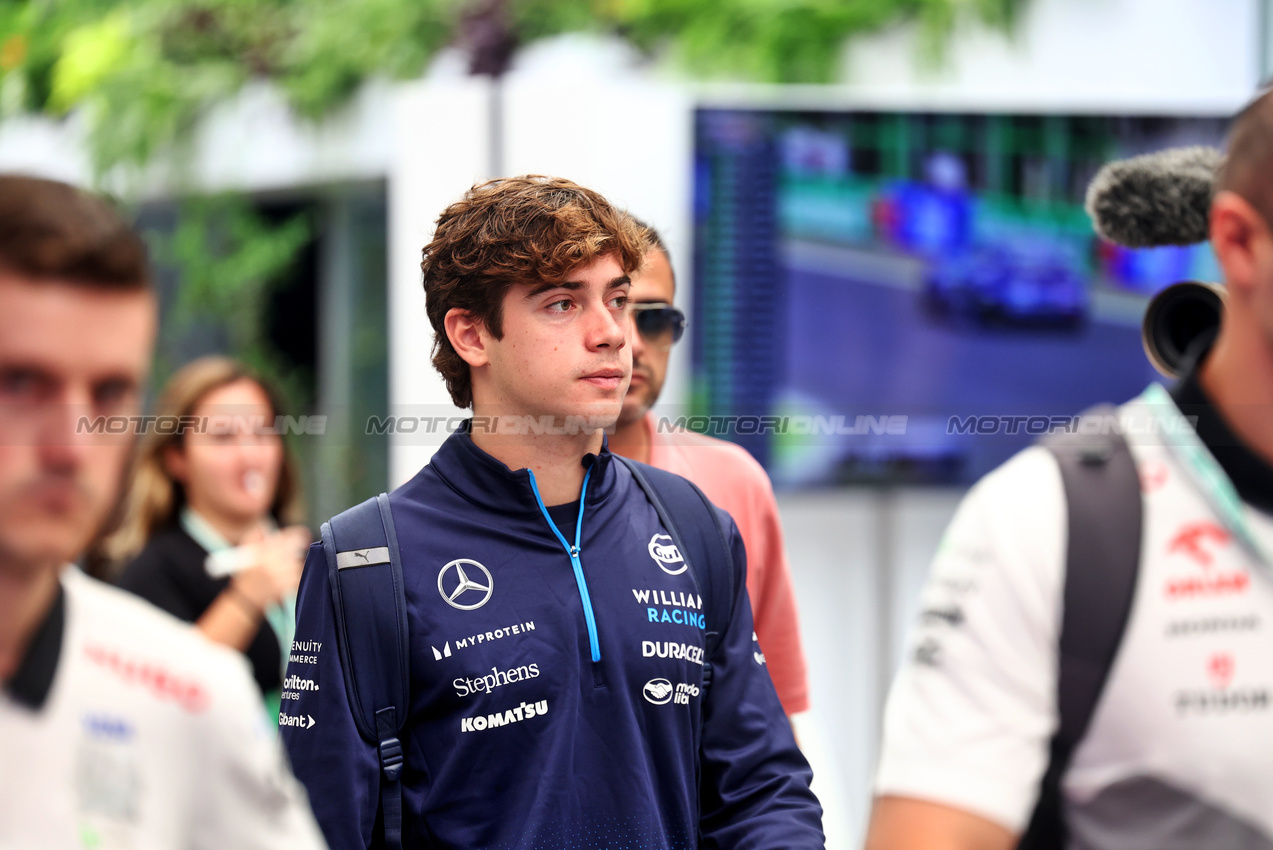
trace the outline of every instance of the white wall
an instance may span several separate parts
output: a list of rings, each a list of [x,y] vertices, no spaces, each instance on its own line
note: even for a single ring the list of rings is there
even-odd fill
[[[348,104],[319,125],[294,117],[281,93],[273,85],[248,84],[235,98],[213,109],[196,134],[192,155],[154,162],[142,176],[124,181],[117,174],[106,180],[107,187],[132,198],[144,199],[192,189],[264,192],[339,183],[382,179],[390,170],[393,135],[387,132],[396,96],[395,87],[379,82],[364,86]],[[0,169],[35,174],[87,186],[94,180],[85,144],[85,116],[78,113],[60,121],[25,116],[7,119],[0,126]]]
[[[802,742],[819,776],[814,780],[827,812],[828,848],[856,847],[869,810],[869,789],[879,733],[881,697],[901,658],[907,623],[933,551],[959,500],[958,490],[900,489],[886,490],[838,490],[780,494],[779,503],[801,616],[801,629],[810,670],[812,712],[798,724]]]
[[[1253,94],[1261,78],[1260,0],[1029,0],[1011,36],[968,20],[958,25],[943,63],[936,66],[919,61],[921,46],[916,26],[907,25],[853,40],[845,48],[838,85],[793,87],[718,85],[700,87],[700,97],[715,103],[764,104],[789,108],[847,106],[947,110],[1095,111],[1229,114]]]
[[[438,214],[474,183],[489,176],[488,126],[490,84],[480,79],[463,79],[441,84],[420,83],[400,87],[392,115],[393,158],[389,176],[389,266],[390,398],[391,412],[401,416],[458,416],[462,413],[452,405],[444,384],[431,365],[432,330],[426,317],[420,267],[422,247],[429,241]],[[390,487],[395,487],[414,475],[428,460],[441,441],[440,435],[396,435],[390,445]]]
[[[1258,0],[1035,0],[1027,5],[1011,40],[983,27],[963,25],[950,47],[949,64],[940,74],[926,73],[914,63],[915,28],[900,28],[884,35],[858,39],[847,52],[843,75],[850,87],[895,97],[933,95],[1036,108],[1102,108],[1141,110],[1160,108],[1232,109],[1253,90],[1259,75]]]

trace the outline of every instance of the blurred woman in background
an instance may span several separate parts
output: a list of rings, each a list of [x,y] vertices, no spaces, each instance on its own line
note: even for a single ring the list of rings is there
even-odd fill
[[[106,551],[119,563],[127,563],[117,583],[183,620],[191,622],[208,637],[246,653],[263,694],[275,707],[294,620],[294,597],[311,534],[299,524],[301,513],[296,466],[274,425],[280,408],[275,395],[243,365],[223,357],[208,357],[190,363],[173,376],[160,395],[155,429],[145,437],[136,462],[120,528],[106,541]]]

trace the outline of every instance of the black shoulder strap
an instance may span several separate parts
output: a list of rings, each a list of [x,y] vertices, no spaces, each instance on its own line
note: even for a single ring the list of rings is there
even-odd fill
[[[716,511],[707,498],[696,485],[679,475],[619,456],[613,456],[626,465],[652,505],[686,562],[702,592],[707,623],[706,640],[707,658],[713,656],[730,621],[735,591],[733,561],[727,538]],[[704,662],[704,684],[710,686],[711,674],[710,663]]]
[[[398,735],[405,721],[409,694],[409,649],[402,567],[388,496],[381,494],[341,513],[322,526],[321,532],[335,608],[335,625],[345,685],[355,723],[361,736],[378,748],[382,770],[380,803],[386,848],[401,849],[401,777],[403,750]]]
[[[1133,601],[1139,569],[1143,516],[1142,494],[1136,465],[1118,423],[1118,408],[1106,405],[1087,411],[1073,430],[1052,433],[1040,442],[1057,460],[1064,485],[1068,522],[1062,622],[1059,640],[1058,699],[1059,725],[1050,745],[1050,760],[1030,824],[1018,846],[1019,850],[1063,850],[1068,839],[1059,785],[1075,749],[1086,732],[1118,650]]]

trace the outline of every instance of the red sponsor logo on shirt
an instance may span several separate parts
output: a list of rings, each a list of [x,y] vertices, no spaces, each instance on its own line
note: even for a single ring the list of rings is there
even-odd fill
[[[1168,554],[1182,556],[1197,565],[1204,572],[1169,579],[1166,586],[1166,595],[1172,599],[1227,595],[1239,595],[1246,592],[1250,584],[1249,574],[1240,570],[1212,571],[1216,551],[1230,544],[1232,537],[1226,529],[1210,521],[1200,521],[1183,525],[1167,545]]]
[[[1171,541],[1167,551],[1172,554],[1183,554],[1205,568],[1209,568],[1213,564],[1214,557],[1204,544],[1204,541],[1212,541],[1216,548],[1226,545],[1232,537],[1227,530],[1213,522],[1203,521],[1188,524],[1182,527]]]
[[[173,701],[189,713],[200,713],[207,708],[209,701],[208,693],[201,683],[195,680],[183,678],[152,662],[123,656],[117,650],[99,646],[87,646],[84,651],[89,660],[107,669],[128,683],[142,687],[158,699]]]
[[[1245,572],[1232,571],[1168,579],[1165,592],[1169,598],[1176,599],[1208,596],[1239,595],[1246,593],[1251,581]]]
[[[1228,687],[1232,681],[1235,669],[1235,661],[1233,655],[1229,653],[1217,653],[1210,658],[1207,664],[1207,675],[1214,687],[1222,690]]]

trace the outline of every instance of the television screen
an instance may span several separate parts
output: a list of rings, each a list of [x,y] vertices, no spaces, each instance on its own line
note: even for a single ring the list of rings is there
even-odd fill
[[[1100,402],[1127,400],[1157,378],[1141,347],[1140,323],[1149,295],[1180,279],[1220,280],[1208,245],[1130,251],[1098,240],[1082,207],[1087,185],[1099,166],[1112,159],[1184,144],[1221,144],[1227,118],[700,109],[695,117],[693,341],[690,415],[679,424],[743,444],[764,464],[779,487],[889,482],[967,485],[1073,414]]]

